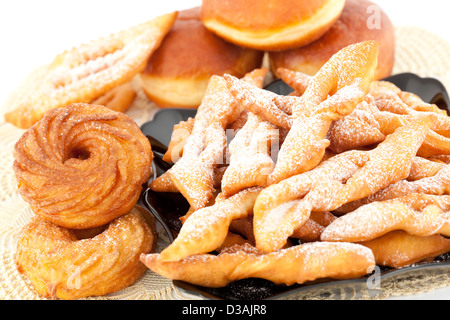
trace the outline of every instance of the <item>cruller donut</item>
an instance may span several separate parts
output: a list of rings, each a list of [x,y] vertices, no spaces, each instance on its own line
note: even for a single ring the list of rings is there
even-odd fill
[[[128,213],[114,220],[106,226],[88,231],[97,233],[94,237],[86,237],[87,230],[72,230],[60,227],[35,215],[23,229],[18,242],[16,256],[16,261],[19,272],[25,274],[38,293],[44,297],[66,299],[76,299],[91,296],[98,296],[118,291],[130,285],[139,279],[147,269],[139,260],[141,254],[147,254],[153,250],[156,242],[155,226],[151,216],[145,217],[143,207],[136,206]]]
[[[103,106],[79,103],[48,111],[42,119],[24,133],[15,145],[13,169],[17,180],[20,194],[30,205],[34,213],[49,221],[66,228],[85,229],[103,225],[131,210],[138,200],[143,185],[150,177],[153,154],[148,140],[133,119],[126,115]]]
[[[200,19],[200,6],[179,12],[172,28],[162,42],[160,46],[150,58],[145,69],[140,75],[142,87],[147,96],[160,107],[174,107],[197,108],[200,104],[206,90],[208,79],[213,75],[222,75],[227,72],[240,78],[252,70],[261,66],[264,52],[241,47],[225,41],[207,30]]]
[[[243,46],[259,50],[273,51],[284,50],[305,45],[317,39],[325,33],[338,18],[344,6],[345,0],[267,0],[263,1],[231,0],[227,1],[219,0],[202,0],[202,20],[208,30],[233,43]]]

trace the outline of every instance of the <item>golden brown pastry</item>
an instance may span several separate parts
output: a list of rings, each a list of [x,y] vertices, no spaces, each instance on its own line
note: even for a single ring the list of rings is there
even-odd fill
[[[202,5],[202,21],[208,29],[226,40],[239,45],[260,50],[272,51],[286,49],[305,45],[317,39],[325,33],[338,18],[343,9],[345,0],[274,0],[260,1],[232,0],[228,1],[216,0],[203,0]]]
[[[284,128],[290,124],[290,129],[286,136],[280,149],[274,169],[267,177],[267,185],[278,182],[291,176],[314,168],[322,159],[330,142],[326,137],[331,123],[351,113],[356,106],[365,96],[373,79],[373,73],[375,69],[378,50],[378,44],[374,41],[366,41],[348,46],[334,54],[311,80],[301,97],[291,96],[280,96],[255,87],[230,75],[225,76],[229,90],[244,108],[262,117],[273,124]],[[288,117],[289,109],[292,115]]]
[[[94,234],[86,238],[75,230],[62,228],[35,215],[23,229],[17,245],[16,259],[18,270],[28,278],[38,293],[44,297],[66,299],[76,299],[86,297],[103,295],[118,291],[132,284],[142,276],[146,269],[139,259],[141,254],[146,254],[152,252],[156,243],[156,229],[151,216],[144,217],[144,209],[137,206],[128,213],[114,220],[100,230],[94,230]]]
[[[89,228],[103,225],[131,210],[139,198],[143,183],[147,181],[151,172],[151,165],[153,154],[148,140],[133,119],[123,113],[113,111],[103,106],[84,104],[73,104],[66,107],[49,110],[41,120],[25,132],[15,145],[14,154],[15,159],[13,169],[18,182],[19,192],[35,213],[43,218],[63,227],[81,229]]]
[[[226,128],[238,118],[243,110],[231,94],[227,90],[226,83],[224,76],[212,75],[208,83],[208,88],[194,119],[193,127],[188,137],[180,140],[183,144],[182,157],[167,171],[150,184],[151,190],[178,190],[195,210],[205,207],[213,197],[215,189],[217,168],[223,165],[227,141]],[[248,82],[261,87],[267,70],[263,67],[249,72],[243,77],[243,81]],[[178,148],[172,148],[175,152]]]
[[[243,219],[251,215],[255,200],[262,188],[260,186],[243,190],[228,198],[223,197],[223,194],[216,197],[214,204],[192,212],[184,222],[176,239],[160,253],[160,259],[166,261],[172,261],[179,260],[191,255],[205,253],[215,250],[220,246],[227,236],[230,225],[233,220]]]
[[[364,0],[346,0],[344,8],[339,18],[322,37],[306,46],[302,46],[288,50],[276,52],[269,52],[269,59],[271,68],[275,75],[279,77],[277,69],[281,67],[298,71],[305,73],[309,75],[314,75],[331,57],[335,53],[345,47],[354,43],[369,40],[375,40],[379,43],[380,47],[377,67],[375,72],[374,79],[381,79],[391,75],[394,63],[395,47],[395,35],[394,28],[389,18],[381,8],[370,1]]]
[[[450,195],[430,195],[418,193],[412,193],[403,197],[382,201],[375,201],[362,206],[355,210],[342,216],[335,220],[325,229],[321,235],[321,240],[328,241],[360,242],[374,239],[394,230],[402,230],[412,235],[424,237],[439,234],[448,237],[450,236]]]
[[[137,95],[136,91],[134,90],[133,85],[129,82],[116,87],[110,91],[91,102],[91,104],[104,105],[112,110],[122,112],[126,112],[129,108],[135,99]]]
[[[294,246],[270,253],[265,253],[248,244],[226,248],[221,251],[219,255],[205,254],[194,255],[177,261],[164,261],[159,258],[159,254],[141,254],[141,261],[151,270],[167,278],[185,281],[202,286],[215,287],[222,287],[236,280],[254,277],[269,280],[276,284],[283,284],[287,285],[300,284],[318,279],[327,278],[342,279],[357,278],[372,272],[375,266],[374,256],[370,249],[361,245],[349,243],[327,242],[313,242]]]
[[[117,86],[128,82],[137,74],[143,70],[148,59],[170,29],[176,17],[177,11],[154,18],[147,22],[132,27],[128,29],[88,43],[77,46],[58,55],[48,68],[40,81],[36,81],[33,90],[23,94],[21,99],[13,106],[13,110],[5,114],[5,120],[20,128],[27,129],[43,117],[46,111],[55,108],[63,107],[73,103],[90,103],[95,99],[105,94]]]
[[[208,79],[213,75],[222,75],[226,73],[241,77],[252,70],[261,66],[264,52],[240,47],[226,41],[207,30],[200,19],[200,6],[188,10],[180,11],[172,28],[163,41],[161,45],[150,58],[146,67],[140,76],[142,81],[142,87],[147,96],[160,107],[172,107],[197,108],[200,104],[206,90]]]
[[[274,170],[275,163],[271,156],[271,147],[273,141],[278,141],[279,137],[279,128],[251,113],[249,113],[245,124],[237,133],[229,144],[228,150],[229,152],[229,164],[223,175],[221,183],[221,191],[226,196],[230,196],[240,191],[250,187],[260,186],[265,187],[268,175]]]
[[[388,266],[394,268],[399,268],[411,265],[420,262],[433,260],[438,256],[450,252],[450,240],[439,235],[423,236],[417,236],[411,235],[404,231],[396,230],[397,231],[392,231],[378,238],[359,243],[371,249],[374,254],[377,265]]]
[[[334,210],[348,202],[366,197],[408,176],[415,155],[425,136],[426,131],[429,127],[430,123],[416,123],[400,128],[375,148],[367,151],[357,150],[351,150],[334,156],[323,162],[313,169],[304,173],[290,177],[266,188],[259,194],[254,207],[254,229],[257,248],[266,251],[274,251],[283,246],[290,235],[307,221],[312,211],[329,211]]]

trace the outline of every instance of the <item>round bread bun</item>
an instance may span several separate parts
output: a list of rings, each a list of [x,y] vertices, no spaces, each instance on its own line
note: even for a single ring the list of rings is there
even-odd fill
[[[226,40],[239,45],[259,50],[272,51],[284,50],[305,45],[317,39],[325,33],[338,18],[344,6],[345,0],[269,0],[259,1],[237,0],[203,0],[201,16],[203,22],[208,29]]]
[[[200,18],[200,6],[179,12],[178,16],[173,26],[159,48],[150,58],[141,76],[143,90],[147,96],[161,108],[173,107],[184,108],[197,108],[200,104],[205,92],[209,78],[213,75],[221,75],[228,73],[237,77],[241,77],[256,68],[261,68],[264,52],[240,47],[227,42],[208,31],[204,26]]]
[[[338,20],[325,35],[316,41],[306,46],[280,52],[269,52],[269,61],[271,69],[275,77],[279,77],[276,71],[280,67],[302,72],[309,75],[314,75],[331,57],[334,53],[351,44],[367,40],[375,40],[379,42],[380,47],[379,51],[378,64],[375,74],[375,79],[382,79],[391,75],[394,63],[395,45],[395,39],[394,28],[389,18],[381,8],[370,1],[364,0],[347,0],[343,12]]]

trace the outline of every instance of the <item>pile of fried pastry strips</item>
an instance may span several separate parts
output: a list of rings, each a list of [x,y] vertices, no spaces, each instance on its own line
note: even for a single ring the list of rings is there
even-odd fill
[[[161,252],[141,255],[141,260],[149,269],[165,277],[211,287],[222,287],[236,280],[253,277],[266,279],[277,284],[300,284],[322,278],[343,279],[360,277],[371,273],[377,264],[396,268],[433,258],[450,250],[450,183],[450,120],[445,111],[385,81],[372,81],[377,61],[378,44],[371,40],[349,46],[336,53],[314,77],[290,70],[280,69],[281,78],[295,90],[285,97],[262,89],[266,69],[256,69],[240,80],[230,75],[214,76],[210,79],[206,95],[194,118],[175,125],[165,160],[174,162],[173,167],[150,184],[153,191],[180,192],[192,207],[181,219],[182,227],[175,240]],[[226,133],[232,128],[237,133],[228,145]]]

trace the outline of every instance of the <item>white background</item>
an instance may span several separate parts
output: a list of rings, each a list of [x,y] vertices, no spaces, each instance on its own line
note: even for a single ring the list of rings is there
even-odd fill
[[[56,54],[81,43],[101,37],[168,12],[185,9],[202,4],[200,0],[81,0],[74,1],[50,0],[16,0],[12,1],[0,1],[0,105],[8,95],[32,69],[52,61]],[[394,25],[413,25],[422,27],[440,35],[445,41],[450,42],[450,17],[447,9],[449,0],[371,0],[380,5],[389,16]],[[432,291],[431,293],[407,298],[450,299],[450,288]]]

